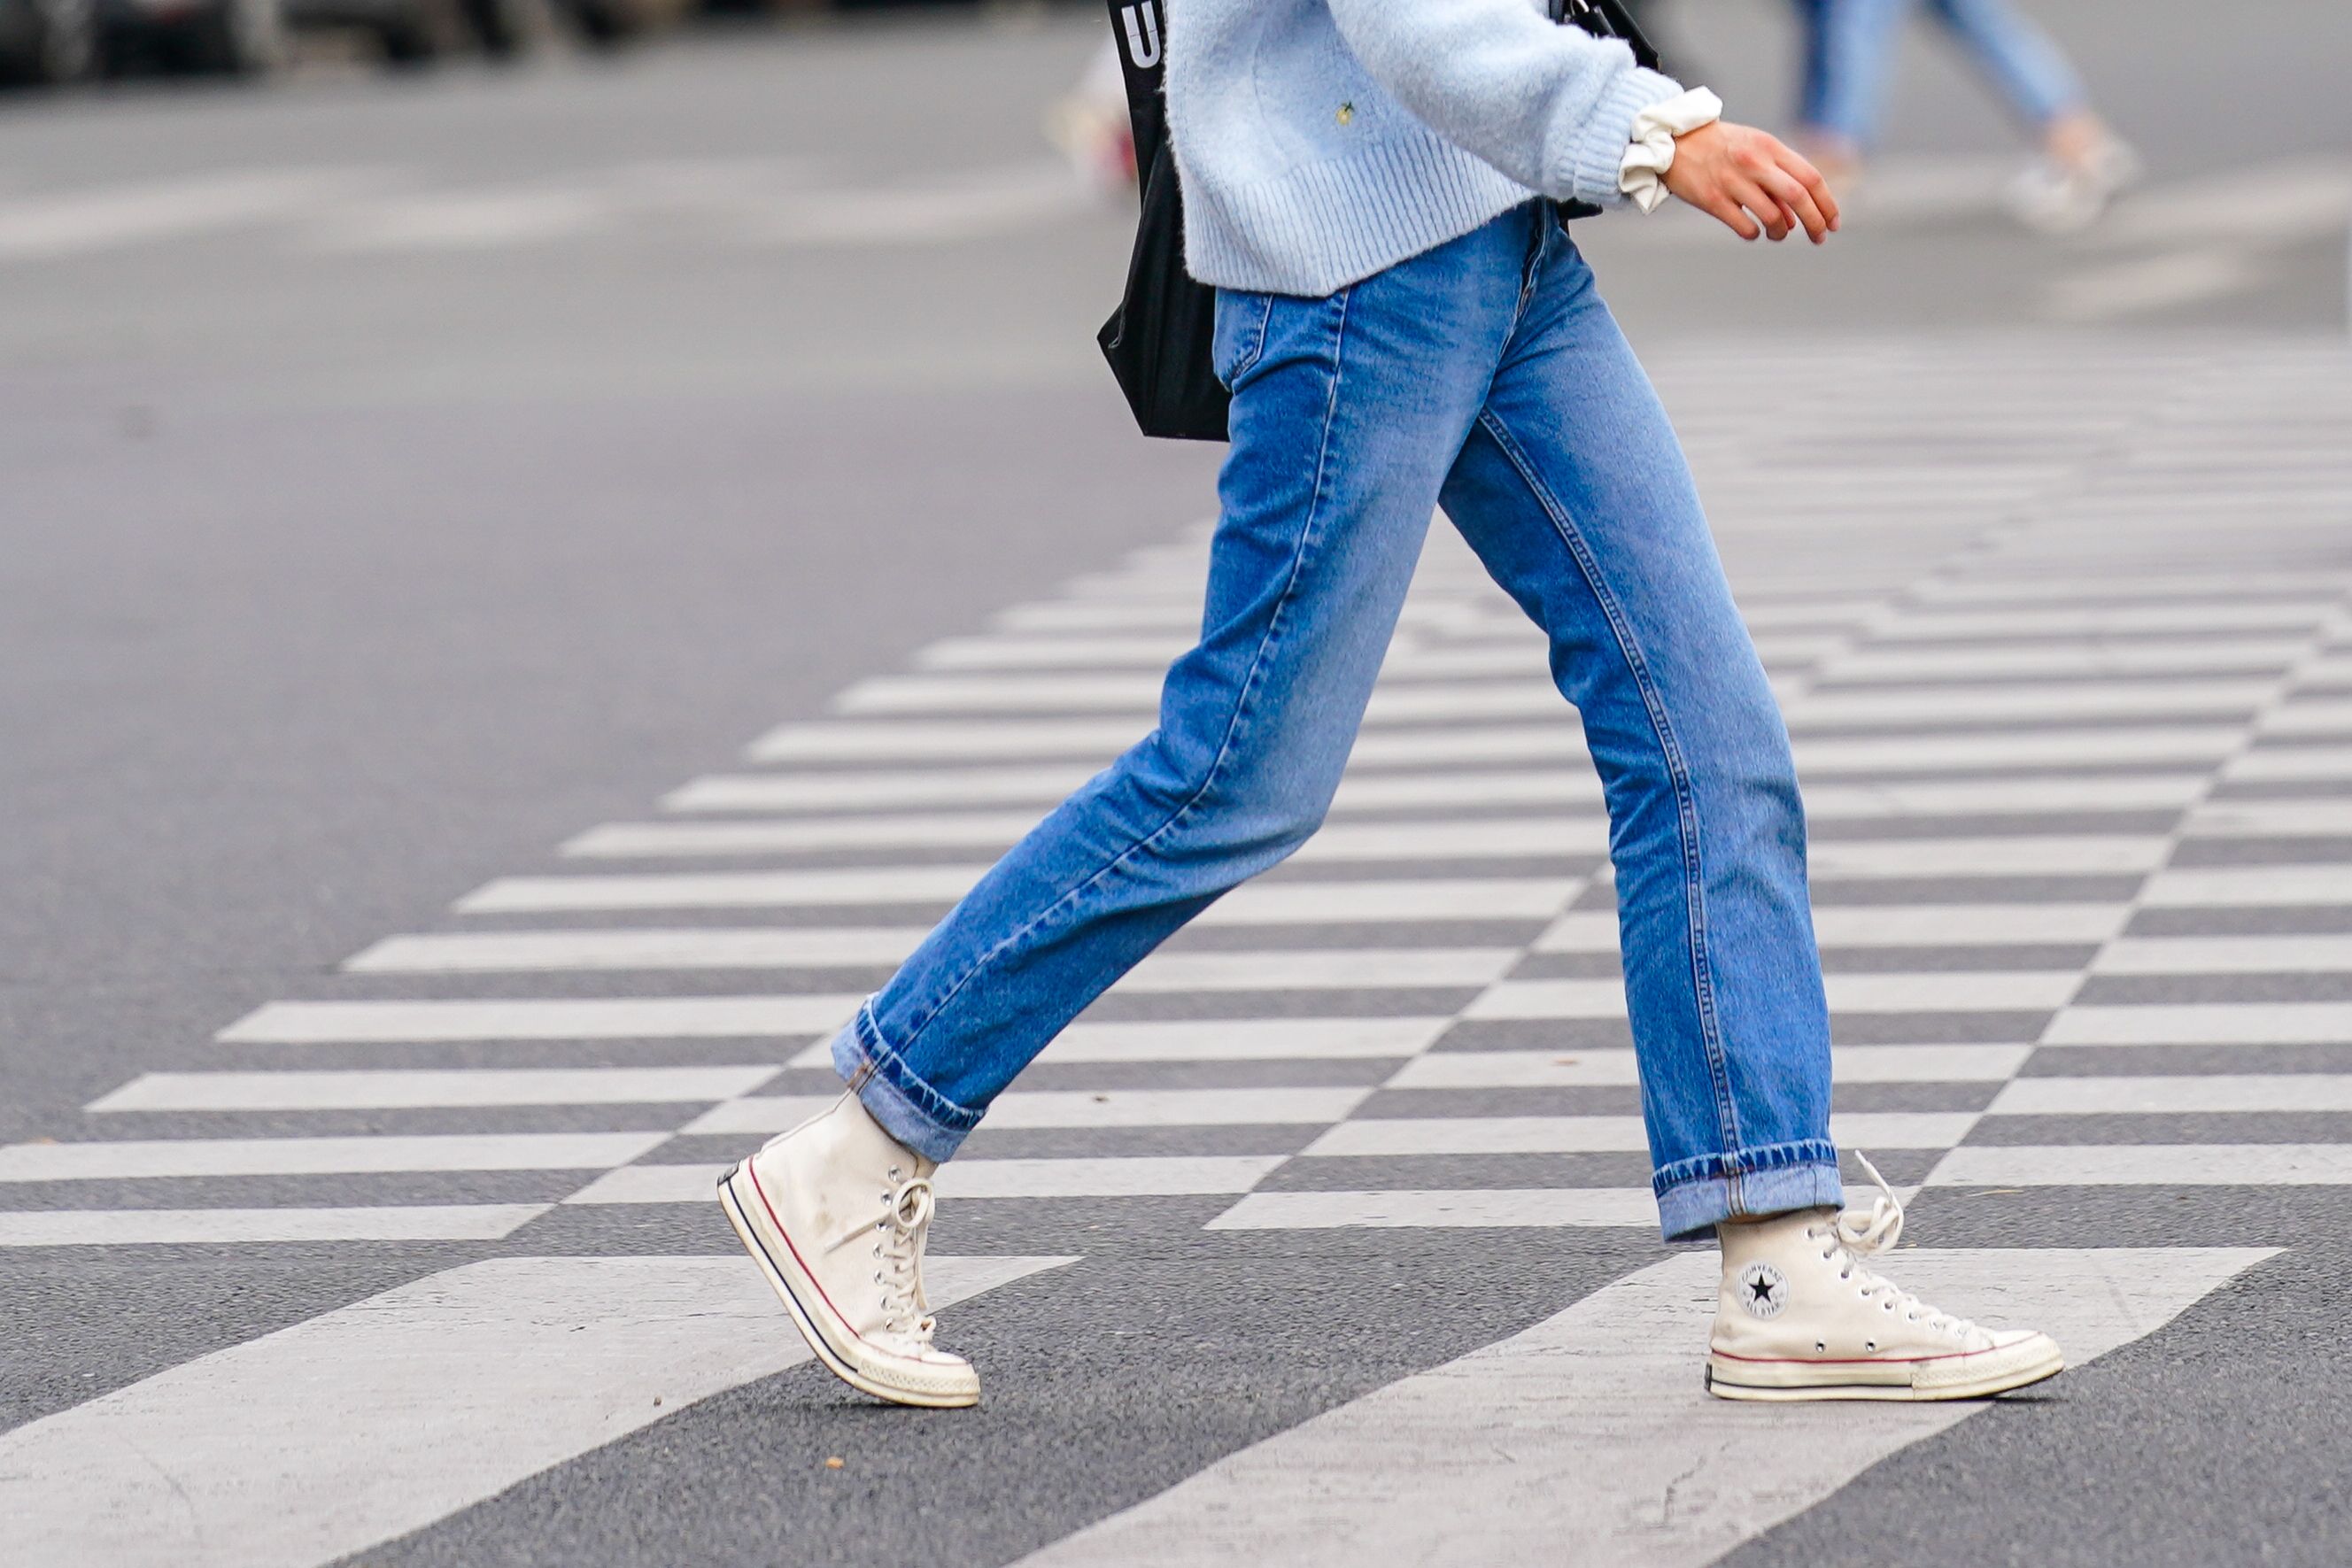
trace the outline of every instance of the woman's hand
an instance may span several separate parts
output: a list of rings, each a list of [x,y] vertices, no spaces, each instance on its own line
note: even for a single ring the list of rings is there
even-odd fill
[[[1674,160],[1662,177],[1672,194],[1718,219],[1745,240],[1754,241],[1760,234],[1778,243],[1801,226],[1816,246],[1839,225],[1839,207],[1822,174],[1813,165],[1771,135],[1756,128],[1718,120],[1677,137]]]

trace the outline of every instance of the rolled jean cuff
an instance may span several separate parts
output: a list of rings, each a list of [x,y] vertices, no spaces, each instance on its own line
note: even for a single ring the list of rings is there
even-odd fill
[[[1711,1239],[1719,1222],[1735,1218],[1756,1217],[1843,1204],[1843,1191],[1834,1145],[1826,1140],[1807,1140],[1742,1150],[1731,1155],[1708,1155],[1676,1163],[1659,1171],[1654,1180],[1663,1236],[1668,1242],[1696,1242]]]
[[[894,1137],[922,1156],[939,1164],[950,1159],[983,1113],[954,1103],[920,1080],[884,1039],[867,1002],[831,1042],[832,1064],[876,1121]]]

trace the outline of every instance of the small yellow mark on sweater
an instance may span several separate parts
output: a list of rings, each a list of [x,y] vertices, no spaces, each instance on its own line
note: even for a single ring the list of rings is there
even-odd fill
[[[1354,118],[1355,110],[1352,102],[1343,102],[1339,108],[1336,114],[1337,122],[1342,126],[1349,125]]]

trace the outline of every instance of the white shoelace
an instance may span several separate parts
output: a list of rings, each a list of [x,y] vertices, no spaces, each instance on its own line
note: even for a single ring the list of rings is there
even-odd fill
[[[1808,1239],[1831,1245],[1823,1258],[1840,1262],[1840,1279],[1854,1281],[1863,1297],[1903,1315],[1906,1321],[1964,1336],[1976,1331],[1976,1324],[1935,1308],[1864,1266],[1861,1260],[1892,1249],[1899,1241],[1906,1214],[1892,1187],[1865,1155],[1855,1150],[1855,1157],[1878,1189],[1867,1211],[1851,1209],[1830,1216],[1807,1229]]]
[[[929,1221],[936,1205],[931,1181],[920,1176],[902,1178],[895,1166],[889,1173],[897,1186],[881,1196],[888,1209],[876,1224],[878,1236],[873,1253],[879,1265],[873,1279],[882,1292],[879,1303],[887,1330],[911,1342],[917,1352],[930,1348],[935,1324],[923,1296],[920,1272]]]

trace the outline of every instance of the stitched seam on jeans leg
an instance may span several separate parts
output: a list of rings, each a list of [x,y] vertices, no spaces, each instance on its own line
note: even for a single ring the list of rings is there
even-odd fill
[[[1313,494],[1283,588],[1269,616],[1266,631],[1240,686],[1216,752],[1198,788],[1157,827],[1137,840],[1030,921],[984,953],[949,988],[906,1040],[909,1049],[965,988],[999,956],[1043,926],[1139,852],[1181,824],[1216,785],[1282,629],[1284,615],[1294,597],[1321,518],[1332,436],[1342,379],[1345,335],[1354,290],[1351,287],[1338,293],[1339,315],[1333,332],[1331,386],[1318,439]]]
[[[1660,703],[1629,623],[1601,575],[1598,561],[1565,508],[1541,479],[1500,418],[1488,408],[1479,419],[1547,514],[1603,611],[1657,737],[1675,793],[1691,936],[1693,976],[1704,1057],[1706,1061],[1730,1175],[1736,1178],[1741,1139],[1713,998],[1695,798],[1679,745]]]
[[[1807,1166],[1832,1166],[1837,1158],[1834,1145],[1826,1140],[1805,1139],[1756,1146],[1742,1152],[1738,1165],[1728,1156],[1713,1154],[1695,1155],[1657,1167],[1654,1174],[1654,1186],[1661,1192],[1695,1180],[1727,1179],[1738,1170],[1749,1177]]]

